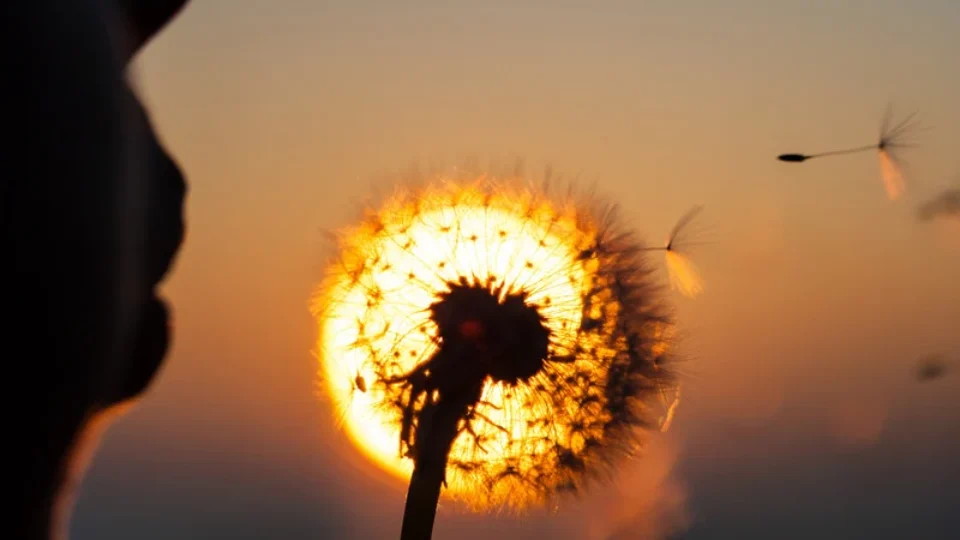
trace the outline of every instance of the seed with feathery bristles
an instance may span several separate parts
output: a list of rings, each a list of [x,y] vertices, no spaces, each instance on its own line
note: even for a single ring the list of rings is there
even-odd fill
[[[810,159],[858,153],[868,151],[877,151],[880,167],[881,176],[887,194],[890,200],[898,199],[903,193],[905,189],[902,168],[903,161],[898,153],[905,148],[915,146],[915,142],[906,138],[919,128],[916,118],[916,112],[910,114],[903,120],[895,124],[891,124],[891,116],[892,108],[888,107],[882,120],[879,139],[876,143],[859,147],[828,151],[813,154],[790,153],[778,155],[778,160],[786,162],[804,162]]]

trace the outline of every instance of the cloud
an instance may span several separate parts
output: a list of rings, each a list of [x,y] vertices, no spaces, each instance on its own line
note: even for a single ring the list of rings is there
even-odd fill
[[[955,217],[960,218],[960,188],[948,189],[924,203],[918,209],[918,218],[923,221],[928,221],[942,217]]]

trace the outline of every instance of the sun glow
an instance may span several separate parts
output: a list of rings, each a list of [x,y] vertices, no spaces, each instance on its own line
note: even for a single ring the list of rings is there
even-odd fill
[[[446,283],[462,276],[492,276],[521,289],[536,284],[529,301],[537,303],[549,294],[554,306],[544,324],[563,342],[569,342],[580,322],[580,290],[584,285],[584,270],[574,264],[585,233],[578,231],[572,216],[563,217],[545,201],[538,207],[524,208],[531,203],[504,196],[492,198],[478,190],[454,193],[434,193],[420,201],[420,207],[390,205],[380,213],[381,223],[354,231],[349,241],[358,260],[346,262],[348,267],[368,267],[369,275],[341,272],[328,294],[336,297],[335,310],[327,313],[322,339],[325,354],[338,360],[324,363],[325,378],[340,407],[348,433],[370,458],[404,478],[412,471],[412,461],[402,459],[398,451],[398,426],[391,414],[385,414],[376,405],[384,400],[383,391],[373,387],[361,392],[355,381],[373,381],[376,377],[370,358],[372,352],[385,355],[400,352],[401,372],[409,371],[434,350],[435,325],[429,320],[427,307],[439,298],[429,293],[446,290]],[[358,319],[380,325],[381,334],[359,348]],[[504,418],[504,409],[491,408],[486,413],[495,422],[524,430],[524,417]],[[483,400],[493,403],[503,402],[503,387],[489,385]],[[375,288],[383,298],[374,313],[368,303],[368,297]],[[502,445],[491,444],[489,451],[503,450]],[[408,286],[412,276],[419,286]],[[366,332],[376,334],[376,330],[368,327]]]
[[[527,292],[526,303],[536,307],[550,333],[550,369],[525,385],[486,381],[481,398],[450,451],[446,492],[479,506],[508,501],[519,507],[540,496],[534,490],[508,477],[537,477],[538,489],[567,482],[556,464],[544,466],[544,456],[555,456],[561,447],[575,456],[590,454],[590,445],[600,445],[619,413],[606,411],[607,384],[617,351],[610,344],[621,328],[613,328],[621,306],[608,279],[597,269],[605,262],[595,254],[600,228],[572,204],[556,204],[530,190],[482,188],[483,180],[469,187],[450,183],[415,192],[400,192],[340,237],[340,254],[312,307],[320,322],[319,347],[322,381],[351,440],[372,461],[400,478],[409,479],[414,462],[403,454],[401,401],[411,396],[387,382],[414,370],[437,351],[437,325],[431,320],[429,308],[452,283],[480,284],[502,293]],[[671,393],[657,416],[668,425],[674,399]],[[652,338],[647,350],[665,354],[665,341]],[[641,330],[652,335],[664,325],[659,322]],[[587,328],[586,318],[608,324]],[[484,497],[470,494],[486,490]]]

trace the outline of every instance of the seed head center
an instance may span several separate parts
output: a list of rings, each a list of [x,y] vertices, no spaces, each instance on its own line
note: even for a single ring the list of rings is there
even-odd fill
[[[463,366],[456,372],[472,372],[512,385],[528,380],[542,370],[548,354],[550,334],[536,306],[528,304],[525,292],[502,295],[499,290],[478,285],[450,284],[450,290],[431,306],[431,317],[437,326],[442,349],[459,352],[457,362],[470,362],[479,365]]]

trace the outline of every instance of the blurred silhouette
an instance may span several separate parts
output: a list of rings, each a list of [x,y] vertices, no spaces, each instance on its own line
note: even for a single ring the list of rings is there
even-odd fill
[[[888,197],[892,200],[899,198],[905,189],[901,167],[901,160],[897,154],[897,150],[914,146],[912,142],[904,139],[918,127],[916,120],[916,112],[910,114],[903,120],[896,124],[891,126],[891,108],[888,107],[881,124],[880,136],[878,142],[873,144],[852,148],[823,152],[815,154],[789,153],[779,155],[777,159],[781,161],[797,163],[816,158],[850,154],[877,150],[880,164],[881,174]]]
[[[918,209],[918,218],[923,221],[928,221],[943,217],[945,218],[952,217],[960,218],[960,188],[954,188],[945,190],[933,198],[922,204]]]
[[[169,269],[183,237],[182,204],[186,189],[180,171],[158,142],[147,114],[125,79],[126,64],[186,4],[186,0],[15,0],[5,3],[0,25],[4,80],[0,92],[8,112],[4,123],[9,137],[0,151],[3,175],[0,185],[0,278],[7,317],[3,329],[5,381],[18,392],[5,394],[13,433],[7,435],[8,467],[14,478],[7,488],[16,500],[1,535],[5,538],[44,539],[63,537],[74,486],[81,476],[96,430],[106,412],[144,392],[162,362],[168,342],[167,310],[154,289]]]
[[[941,356],[937,355],[930,355],[921,359],[918,363],[916,371],[916,377],[920,382],[924,382],[940,378],[945,375],[947,368],[945,359]]]

